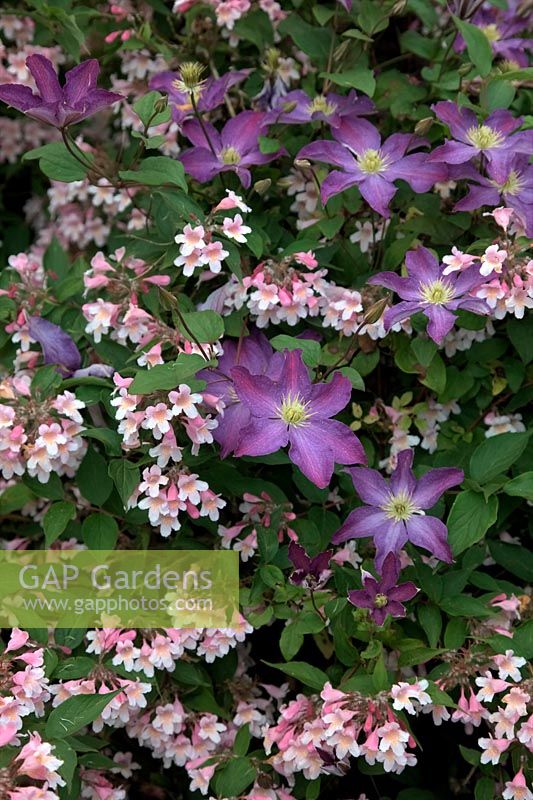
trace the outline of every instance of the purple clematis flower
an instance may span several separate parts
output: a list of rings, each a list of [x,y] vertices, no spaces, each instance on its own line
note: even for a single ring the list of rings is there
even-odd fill
[[[454,211],[471,211],[484,206],[497,206],[504,205],[513,209],[517,215],[521,219],[528,237],[533,237],[533,166],[529,164],[529,157],[524,154],[517,154],[509,151],[492,159],[486,166],[486,176],[481,175],[472,165],[457,166],[451,173],[450,177],[465,178],[473,182],[469,184],[469,193],[455,205]]]
[[[66,73],[65,85],[61,87],[54,66],[50,60],[39,54],[33,54],[26,59],[26,64],[36,83],[38,94],[33,93],[29,87],[17,84],[0,84],[0,100],[33,118],[61,129],[79,122],[98,111],[123,99],[121,95],[101,89],[95,88],[100,69],[98,61],[94,59],[86,60]]]
[[[467,162],[474,157],[482,154],[489,160],[505,151],[530,154],[533,149],[533,131],[524,131],[511,135],[522,123],[522,118],[514,118],[507,110],[497,109],[480,125],[476,116],[470,109],[460,107],[451,101],[447,100],[433,104],[432,109],[438,118],[447,125],[454,140],[447,140],[444,145],[436,148],[429,156],[430,162],[445,162],[449,164],[459,164]]]
[[[392,326],[409,318],[420,311],[430,320],[426,332],[437,344],[441,344],[444,338],[454,325],[455,319],[454,311],[462,309],[479,314],[486,314],[490,311],[484,301],[469,295],[472,290],[483,282],[483,278],[476,267],[471,267],[456,275],[443,275],[444,267],[428,249],[420,246],[417,250],[409,251],[406,256],[408,277],[404,278],[393,272],[382,272],[370,278],[368,283],[384,286],[394,291],[405,301],[393,306],[386,311],[384,317],[385,330],[389,330]]]
[[[236,173],[244,187],[248,188],[251,183],[251,174],[248,168],[253,165],[266,164],[286,152],[284,147],[273,153],[264,154],[259,150],[258,138],[266,132],[267,123],[265,114],[261,112],[244,111],[228,121],[220,133],[209,123],[204,122],[203,126],[196,120],[186,121],[183,125],[183,132],[194,146],[183,153],[180,157],[186,171],[201,183],[207,182],[220,172],[231,171]]]
[[[372,536],[376,547],[376,568],[382,570],[386,556],[390,553],[397,553],[408,541],[427,550],[442,561],[451,562],[453,558],[447,540],[447,528],[440,519],[424,514],[426,510],[432,507],[446,490],[462,482],[464,477],[462,470],[453,468],[431,469],[417,481],[412,471],[413,450],[407,449],[398,454],[396,467],[388,483],[377,470],[356,467],[349,469],[355,488],[365,505],[352,511],[332,539],[335,545],[350,539]]]
[[[438,181],[447,180],[447,170],[444,165],[429,163],[427,154],[409,152],[424,145],[425,141],[412,134],[394,134],[382,143],[378,130],[366,120],[345,118],[338,127],[331,130],[336,141],[317,141],[305,146],[298,154],[298,158],[308,158],[335,165],[342,171],[332,171],[322,183],[321,196],[324,203],[332,196],[352,186],[357,186],[363,197],[372,208],[384,217],[390,217],[389,204],[397,189],[393,181],[400,179],[405,180],[415,192],[426,192]]]
[[[191,102],[190,92],[182,90],[180,82],[182,77],[179,72],[165,71],[154,75],[150,81],[150,88],[167,94],[173,120],[179,124],[194,114],[193,106]],[[196,103],[199,112],[203,113],[213,110],[223,103],[226,92],[233,86],[243,81],[250,74],[251,70],[245,69],[237,71],[231,71],[217,79],[210,77],[203,81],[196,90],[199,94]]]
[[[71,375],[81,367],[81,355],[76,345],[70,336],[59,326],[41,317],[33,316],[28,319],[28,327],[31,338],[40,344],[43,352],[44,363],[57,365],[59,371],[65,378]]]
[[[418,590],[414,583],[409,581],[398,585],[397,583],[400,572],[400,561],[394,553],[390,552],[383,561],[382,574],[378,580],[369,573],[362,570],[364,589],[348,591],[349,602],[356,607],[369,609],[372,620],[379,626],[383,624],[388,613],[393,617],[405,617],[406,611],[403,602],[410,600],[415,596]]]
[[[294,541],[289,542],[288,552],[289,558],[295,568],[289,577],[290,583],[308,588],[316,588],[325,582],[329,574],[329,564],[333,554],[333,550],[328,550],[323,552],[312,558],[308,555],[303,547]]]
[[[308,123],[312,121],[323,121],[334,127],[338,127],[345,117],[358,117],[373,113],[375,109],[373,102],[366,96],[358,97],[354,89],[346,96],[331,93],[316,96],[312,99],[308,94],[301,90],[295,90],[282,97],[268,116],[269,123],[298,124]]]
[[[275,353],[265,335],[259,332],[255,332],[242,340],[240,347],[238,340],[226,339],[222,341],[223,355],[219,357],[217,367],[213,369],[204,369],[197,373],[197,378],[207,382],[205,393],[220,399],[225,403],[224,412],[217,417],[218,426],[213,432],[214,439],[221,445],[221,457],[224,458],[236,449],[243,427],[250,423],[251,413],[247,405],[239,400],[231,375],[232,367],[243,366],[253,375],[261,375],[268,373],[274,379],[279,375],[283,361],[282,353]]]
[[[533,43],[530,38],[520,37],[516,35],[527,30],[528,20],[526,15],[522,16],[514,10],[504,10],[500,8],[483,8],[473,16],[471,22],[479,28],[485,35],[491,46],[492,51],[496,56],[515,63],[520,67],[526,67],[530,64],[527,52],[533,50]],[[462,37],[458,35],[454,47],[457,52],[462,52],[466,46]]]
[[[272,380],[265,376],[253,375],[244,367],[234,367],[231,372],[239,399],[248,405],[251,415],[250,423],[241,431],[240,441],[234,453],[238,456],[259,456],[272,453],[289,444],[289,457],[309,480],[324,489],[329,483],[336,463],[343,464],[367,463],[362,445],[348,426],[331,418],[346,406],[351,396],[351,382],[339,373],[335,373],[330,383],[312,384],[300,350],[284,352],[284,362],[278,380]]]

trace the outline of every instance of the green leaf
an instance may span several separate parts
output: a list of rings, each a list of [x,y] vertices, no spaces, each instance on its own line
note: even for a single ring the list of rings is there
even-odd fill
[[[340,73],[321,73],[319,77],[325,78],[338,85],[347,88],[355,88],[371,97],[373,96],[376,88],[376,81],[372,70],[361,65]]]
[[[487,37],[480,28],[457,17],[452,15],[457,28],[464,40],[468,51],[469,58],[479,71],[480,77],[485,77],[490,71],[492,67],[492,61],[493,55],[491,46]]]
[[[438,394],[444,392],[446,384],[446,368],[442,357],[436,352],[425,373],[424,377],[419,380],[424,385],[433,390]]]
[[[282,656],[289,662],[300,650],[304,642],[304,636],[302,632],[298,630],[296,625],[294,623],[290,623],[283,628],[280,636],[279,645]]]
[[[429,681],[427,691],[435,705],[441,705],[449,707],[456,707],[456,704],[452,698],[449,694],[438,687],[433,681]]]
[[[76,506],[71,501],[60,501],[51,505],[45,514],[42,523],[45,534],[45,544],[47,548],[62,534],[70,520],[75,518],[76,514]]]
[[[303,684],[316,690],[320,691],[329,679],[326,673],[319,669],[305,662],[273,663],[268,662],[264,662],[268,665],[279,670],[303,683]]]
[[[107,452],[112,455],[120,455],[122,451],[121,444],[121,438],[117,432],[109,428],[101,427],[96,428],[88,428],[83,431],[83,435],[85,438],[94,439],[100,442],[104,445]]]
[[[70,787],[77,764],[77,756],[74,750],[64,741],[59,740],[50,742],[54,745],[53,755],[57,757],[63,761],[63,763],[58,769],[59,774],[63,777],[66,783],[67,787]]]
[[[79,489],[84,498],[94,505],[98,506],[102,506],[108,498],[113,488],[113,484],[107,472],[107,461],[90,445],[80,465],[76,474],[76,482]]]
[[[454,597],[446,597],[439,602],[439,606],[450,616],[479,617],[487,617],[494,613],[492,612],[483,601],[470,595],[462,594]]]
[[[448,533],[448,541],[455,557],[477,542],[481,540],[489,528],[496,520],[498,509],[498,498],[492,494],[486,501],[482,494],[470,490],[459,493],[454,501],[447,521]]]
[[[214,783],[216,792],[219,797],[232,798],[240,796],[254,780],[256,776],[256,771],[251,760],[242,756],[231,760],[215,774]]]
[[[108,472],[125,507],[134,491],[140,482],[140,471],[137,465],[131,463],[124,459],[110,461]]]
[[[489,549],[492,556],[496,562],[514,575],[528,582],[533,582],[533,552],[523,547],[498,541],[491,541],[489,544]]]
[[[60,663],[54,672],[54,678],[57,679],[67,680],[83,678],[87,676],[95,667],[95,661],[91,658],[85,656],[66,658]]]
[[[203,311],[198,311],[182,313],[182,320],[177,320],[176,326],[185,337],[191,341],[198,341],[201,343],[211,343],[216,341],[224,335],[224,322],[222,316],[213,310],[205,310]]]
[[[279,547],[279,542],[276,530],[267,529],[259,525],[256,525],[258,550],[262,563],[270,563],[273,559],[278,551]]]
[[[59,706],[52,710],[45,726],[45,734],[46,740],[65,737],[74,733],[89,724],[97,718],[109,703],[121,690],[117,690],[106,694],[95,694],[79,695],[68,698]]]
[[[82,534],[83,540],[90,550],[113,550],[117,542],[119,531],[117,523],[113,517],[103,513],[94,513],[85,519],[82,525]]]
[[[454,650],[460,648],[463,644],[468,634],[468,628],[464,619],[458,618],[452,618],[447,624],[444,635],[444,643],[446,648]]]
[[[165,105],[167,101],[166,97],[157,91],[151,91],[141,97],[133,105],[133,109],[138,116],[145,127],[157,126],[170,120],[171,116],[171,112],[169,106]],[[163,107],[162,110],[156,110],[156,104]]]
[[[272,24],[267,14],[260,9],[254,9],[236,21],[234,28],[237,36],[256,45],[261,52],[274,41],[274,34]]]
[[[207,366],[206,362],[200,355],[180,353],[174,362],[158,365],[148,370],[138,371],[129,389],[130,394],[149,394],[156,391],[176,389],[180,383],[186,382],[201,369]]]
[[[278,29],[279,33],[290,36],[298,47],[300,49],[314,60],[321,62],[326,62],[329,52],[332,33],[328,29],[318,28],[307,23],[298,15],[293,13],[280,22]]]
[[[36,497],[29,487],[22,483],[18,483],[2,491],[0,498],[0,516],[4,516],[20,509]]]
[[[349,379],[351,383],[353,388],[357,390],[364,391],[365,387],[364,381],[358,371],[351,367],[342,367],[339,371],[341,374]]]
[[[278,351],[287,350],[291,351],[298,350],[302,350],[302,358],[305,364],[310,367],[316,367],[319,363],[321,348],[319,342],[309,339],[303,339],[283,334],[278,334],[270,342],[273,348]]]
[[[439,609],[434,605],[420,605],[418,609],[418,619],[428,639],[429,646],[433,648],[437,647],[442,627],[442,618]]]
[[[475,786],[474,795],[475,800],[492,800],[496,795],[494,781],[488,777],[480,777],[477,781]]]
[[[127,170],[119,172],[119,175],[122,180],[129,181],[143,185],[150,186],[161,186],[169,184],[181,188],[186,194],[188,189],[183,166],[180,162],[173,158],[162,156],[153,156],[145,159],[141,162],[137,170]]]
[[[55,473],[51,473],[47,482],[43,484],[35,477],[31,477],[26,474],[21,478],[23,482],[31,491],[36,497],[43,497],[50,500],[61,500],[64,496],[64,492],[63,485],[59,476]]]
[[[522,319],[518,319],[512,316],[507,323],[507,333],[515,349],[518,353],[523,363],[528,364],[533,360],[533,315],[529,314]]]
[[[38,159],[41,171],[48,177],[54,180],[67,183],[82,180],[86,177],[87,169],[68,151],[63,142],[52,142],[38,148],[33,149],[25,153],[22,157],[22,161]]]
[[[233,746],[233,752],[238,756],[245,756],[248,751],[251,739],[250,729],[247,724],[239,729],[234,741]]]
[[[418,646],[416,647],[410,647],[406,649],[400,649],[400,654],[397,666],[404,667],[412,666],[425,663],[446,651],[441,648],[431,648]]]
[[[488,482],[511,467],[521,456],[528,444],[531,432],[505,433],[487,439],[475,449],[470,460],[470,475],[472,479],[481,484]]]
[[[529,501],[533,501],[533,470],[522,474],[511,480],[503,486],[503,490],[507,495],[522,497]]]

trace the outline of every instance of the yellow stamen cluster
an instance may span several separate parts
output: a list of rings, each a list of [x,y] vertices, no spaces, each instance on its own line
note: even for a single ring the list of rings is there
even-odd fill
[[[324,115],[329,116],[333,114],[337,108],[336,104],[330,102],[322,95],[317,95],[314,99],[307,107],[307,111],[311,114],[317,112],[322,112]]]
[[[467,131],[467,138],[470,143],[481,150],[486,149],[500,147],[504,142],[504,137],[497,131],[486,125],[480,125],[482,126],[472,127]]]
[[[357,159],[357,163],[362,172],[370,174],[374,174],[382,172],[386,170],[390,160],[385,156],[383,156],[379,150],[372,149],[368,149],[361,154]]]
[[[239,152],[233,147],[230,146],[223,149],[219,154],[221,159],[224,164],[229,165],[236,165],[240,163],[241,157]]]
[[[453,289],[451,285],[438,279],[437,281],[427,284],[421,286],[421,296],[424,301],[434,305],[443,305],[450,301],[453,297]]]
[[[279,416],[283,421],[289,425],[298,426],[303,426],[312,414],[308,409],[308,403],[305,403],[299,395],[293,396],[289,394],[283,398],[281,405],[277,410]]]
[[[400,492],[395,495],[390,494],[390,499],[381,508],[385,513],[388,518],[396,522],[405,521],[409,519],[415,514],[421,511],[414,503],[410,495],[405,492]]]

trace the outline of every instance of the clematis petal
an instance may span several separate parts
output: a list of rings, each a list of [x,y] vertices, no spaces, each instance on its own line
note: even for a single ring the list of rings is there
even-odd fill
[[[363,502],[369,505],[376,506],[384,505],[390,498],[390,491],[388,483],[378,471],[373,469],[357,467],[347,469],[351,476],[356,491]]]
[[[41,345],[45,363],[57,365],[61,373],[65,376],[69,376],[81,366],[81,355],[73,340],[61,327],[41,317],[34,316],[29,319],[29,328],[30,336]]]
[[[305,428],[307,434],[320,442],[321,447],[330,449],[335,462],[339,464],[348,465],[359,463],[366,463],[366,455],[363,447],[354,432],[345,424],[337,420],[316,417],[311,419],[310,423]]]
[[[386,331],[390,330],[393,326],[399,322],[403,322],[421,310],[420,302],[408,301],[397,304],[388,309],[385,313],[383,319],[384,326]]]
[[[390,521],[382,510],[371,507],[364,506],[355,509],[350,513],[343,524],[333,536],[332,541],[333,544],[339,544],[353,538],[363,538],[373,536],[378,530],[383,531],[389,527]]]
[[[359,188],[361,194],[368,203],[377,213],[386,218],[390,216],[389,204],[397,190],[395,185],[381,175],[372,175],[366,178],[360,183]]]
[[[0,100],[4,102],[11,107],[23,112],[25,112],[29,109],[33,108],[41,103],[40,98],[32,92],[30,88],[17,84],[5,84],[0,86]]]
[[[436,305],[429,305],[424,311],[425,316],[428,318],[429,322],[427,329],[427,333],[437,344],[441,344],[446,336],[453,327],[455,323],[455,315],[444,307]]]
[[[288,552],[289,558],[296,570],[310,571],[311,560],[302,546],[292,540],[291,540],[288,547]]]
[[[385,271],[372,276],[368,281],[369,284],[383,286],[394,291],[403,299],[413,301],[420,299],[419,283],[410,277],[409,278],[401,277],[396,272]]]
[[[376,127],[366,120],[353,119],[343,119],[340,125],[332,131],[334,138],[338,141],[345,145],[354,153],[358,155],[368,149],[379,150],[381,143],[381,137]]]
[[[234,367],[229,371],[239,400],[247,405],[252,415],[265,419],[275,417],[277,409],[281,402],[281,393],[278,385],[265,376],[253,375],[244,367]]]
[[[447,125],[453,137],[463,142],[467,140],[467,133],[470,128],[476,127],[478,123],[476,115],[469,109],[460,106],[449,100],[436,102],[431,108],[438,118]]]
[[[258,138],[265,127],[266,122],[265,118],[266,114],[262,112],[252,111],[243,111],[228,121],[221,132],[221,141],[222,147],[233,147],[241,153],[245,153],[253,148],[257,148]]]
[[[391,589],[396,585],[400,572],[400,562],[396,554],[391,552],[386,557],[384,560],[382,569],[380,585],[380,591],[385,594],[389,595]]]
[[[224,415],[218,416],[218,427],[214,429],[213,434],[214,439],[221,445],[220,457],[224,458],[236,449],[240,439],[242,431],[249,423],[251,418],[251,414],[247,405],[241,402],[237,402],[227,406],[224,410]]]
[[[65,76],[64,96],[69,105],[74,106],[81,101],[85,99],[89,91],[95,88],[100,70],[99,62],[95,59],[88,59],[67,72]]]
[[[309,376],[309,372],[302,359],[302,350],[284,351],[284,364],[278,381],[283,391],[283,395],[294,397],[299,396],[307,400],[311,390],[312,385]]]
[[[384,530],[380,530],[374,534],[374,541],[376,548],[375,566],[381,573],[385,559],[389,553],[398,553],[408,540],[406,525],[403,521],[399,522],[394,522],[386,518],[387,525]]]
[[[341,168],[349,172],[356,164],[354,157],[343,145],[337,142],[324,140],[313,142],[303,147],[299,152],[297,158],[300,159],[309,159],[321,161]]]
[[[321,199],[324,204],[332,197],[359,183],[360,179],[356,172],[343,172],[334,170],[325,178],[321,185]]]
[[[393,587],[392,587],[388,593],[388,597],[392,600],[403,602],[410,600],[417,594],[419,590],[413,582],[408,581]]]
[[[276,452],[283,447],[287,445],[288,441],[287,425],[280,420],[263,419],[256,417],[252,417],[249,423],[241,432],[239,443],[234,451],[237,457],[246,455],[251,456],[258,456],[265,455]]]
[[[436,280],[440,277],[440,270],[439,261],[431,251],[424,247],[419,247],[415,249],[408,251],[406,255],[406,263],[409,276],[413,278],[419,283],[430,283]]]
[[[329,485],[334,468],[334,454],[330,447],[318,438],[316,434],[311,431],[311,426],[289,426],[289,438],[290,442],[289,457],[309,480],[321,489]]]
[[[352,391],[352,387],[349,379],[335,371],[332,380],[328,383],[312,385],[311,392],[310,406],[314,413],[329,417],[333,416],[341,411],[347,405],[350,400]]]
[[[56,71],[51,61],[45,57],[39,54],[32,54],[26,60],[26,65],[34,78],[39,94],[44,102],[61,102],[63,99],[63,91],[61,88]]]
[[[374,608],[374,601],[372,597],[364,590],[352,590],[348,592],[348,599],[351,604],[357,607],[370,609]]]
[[[446,490],[453,486],[460,484],[464,479],[464,474],[462,470],[453,468],[438,468],[430,470],[417,481],[416,487],[413,493],[413,500],[420,509],[428,509],[432,507]]]
[[[406,522],[408,537],[410,542],[427,550],[440,560],[450,564],[453,560],[451,550],[447,540],[447,529],[445,524],[440,520],[434,517],[423,515],[425,516],[413,516]]]
[[[428,155],[428,162],[442,162],[453,165],[465,163],[478,154],[479,150],[472,145],[448,140],[445,144],[438,147]]]
[[[414,452],[410,447],[399,452],[397,456],[397,466],[391,476],[390,485],[393,494],[403,494],[412,495],[416,487],[416,480],[411,468],[413,460]]]

